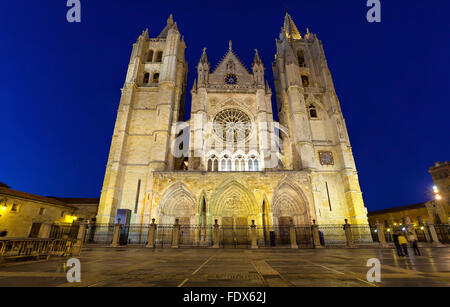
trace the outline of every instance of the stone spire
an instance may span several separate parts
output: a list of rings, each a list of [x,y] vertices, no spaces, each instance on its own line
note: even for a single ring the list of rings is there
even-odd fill
[[[200,87],[205,86],[208,82],[209,78],[210,64],[207,58],[206,49],[207,48],[203,48],[203,52],[200,60],[197,67],[198,79],[198,87]]]
[[[167,20],[167,25],[172,25],[174,23],[173,19],[173,15],[171,14],[170,14],[168,19]]]
[[[262,65],[262,61],[261,60],[257,49],[255,49],[255,53],[253,65]]]
[[[299,31],[290,15],[286,12],[285,18],[284,21],[284,25],[282,29],[282,30],[285,34],[287,38],[294,39],[302,39],[302,37]]]
[[[174,22],[172,13],[167,20],[166,26],[164,28],[158,36],[158,38],[167,38],[168,33],[170,29],[173,29],[179,32],[177,26],[176,22]]]
[[[264,87],[264,67],[258,53],[258,51],[259,50],[255,49],[255,53],[254,60],[252,67],[254,79],[257,86]]]
[[[208,64],[209,66],[209,61],[208,61],[206,52],[207,48],[203,48],[203,52],[200,60],[200,63],[204,64]]]

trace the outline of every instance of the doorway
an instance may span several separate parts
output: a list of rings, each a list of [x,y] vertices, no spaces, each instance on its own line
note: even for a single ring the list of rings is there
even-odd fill
[[[232,216],[234,217],[222,217],[222,241],[225,246],[232,246],[236,247],[248,244],[248,234],[249,230],[248,219],[247,217],[238,217]]]
[[[281,218],[280,216],[278,220],[279,224],[279,235],[280,243],[283,244],[289,244],[290,242],[290,237],[289,228],[293,221],[294,220],[290,217],[282,216]]]

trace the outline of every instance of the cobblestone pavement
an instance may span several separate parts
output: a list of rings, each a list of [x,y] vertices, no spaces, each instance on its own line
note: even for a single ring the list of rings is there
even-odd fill
[[[245,249],[153,249],[126,247],[116,248],[87,246],[79,258],[81,262],[81,283],[68,283],[64,271],[65,259],[55,257],[47,261],[37,261],[6,263],[0,265],[0,286],[87,286],[92,287],[115,286],[126,286],[215,287],[267,286],[274,287],[327,286],[349,287],[404,286],[450,286],[450,248],[422,248],[422,256],[398,257],[393,249],[259,249],[255,250]],[[381,283],[371,283],[367,281],[366,275],[369,268],[366,264],[369,258],[378,258],[381,262]]]

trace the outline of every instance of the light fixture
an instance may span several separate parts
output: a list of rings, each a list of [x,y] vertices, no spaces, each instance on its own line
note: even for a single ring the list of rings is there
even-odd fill
[[[404,227],[403,226],[402,231],[406,231],[406,228]]]
[[[8,209],[7,208],[7,206],[6,205],[2,205],[1,209],[4,210]]]
[[[425,228],[422,226],[419,228],[422,230]]]
[[[439,194],[435,194],[437,195],[435,196],[436,200],[441,200],[442,198]]]

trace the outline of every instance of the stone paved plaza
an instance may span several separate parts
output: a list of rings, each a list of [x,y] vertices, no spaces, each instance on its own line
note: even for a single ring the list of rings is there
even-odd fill
[[[116,248],[87,246],[80,257],[81,265],[81,283],[73,284],[67,283],[63,267],[65,259],[55,257],[47,261],[37,261],[6,263],[0,265],[0,286],[87,286],[91,287],[120,286],[220,287],[263,286],[278,287],[325,286],[353,286],[357,287],[392,286],[450,286],[450,257],[449,248],[423,248],[421,257],[398,257],[393,249],[260,249],[256,250],[244,249],[176,249]],[[381,283],[368,283],[365,275],[369,269],[366,265],[368,258],[379,258],[382,264],[381,275]]]

